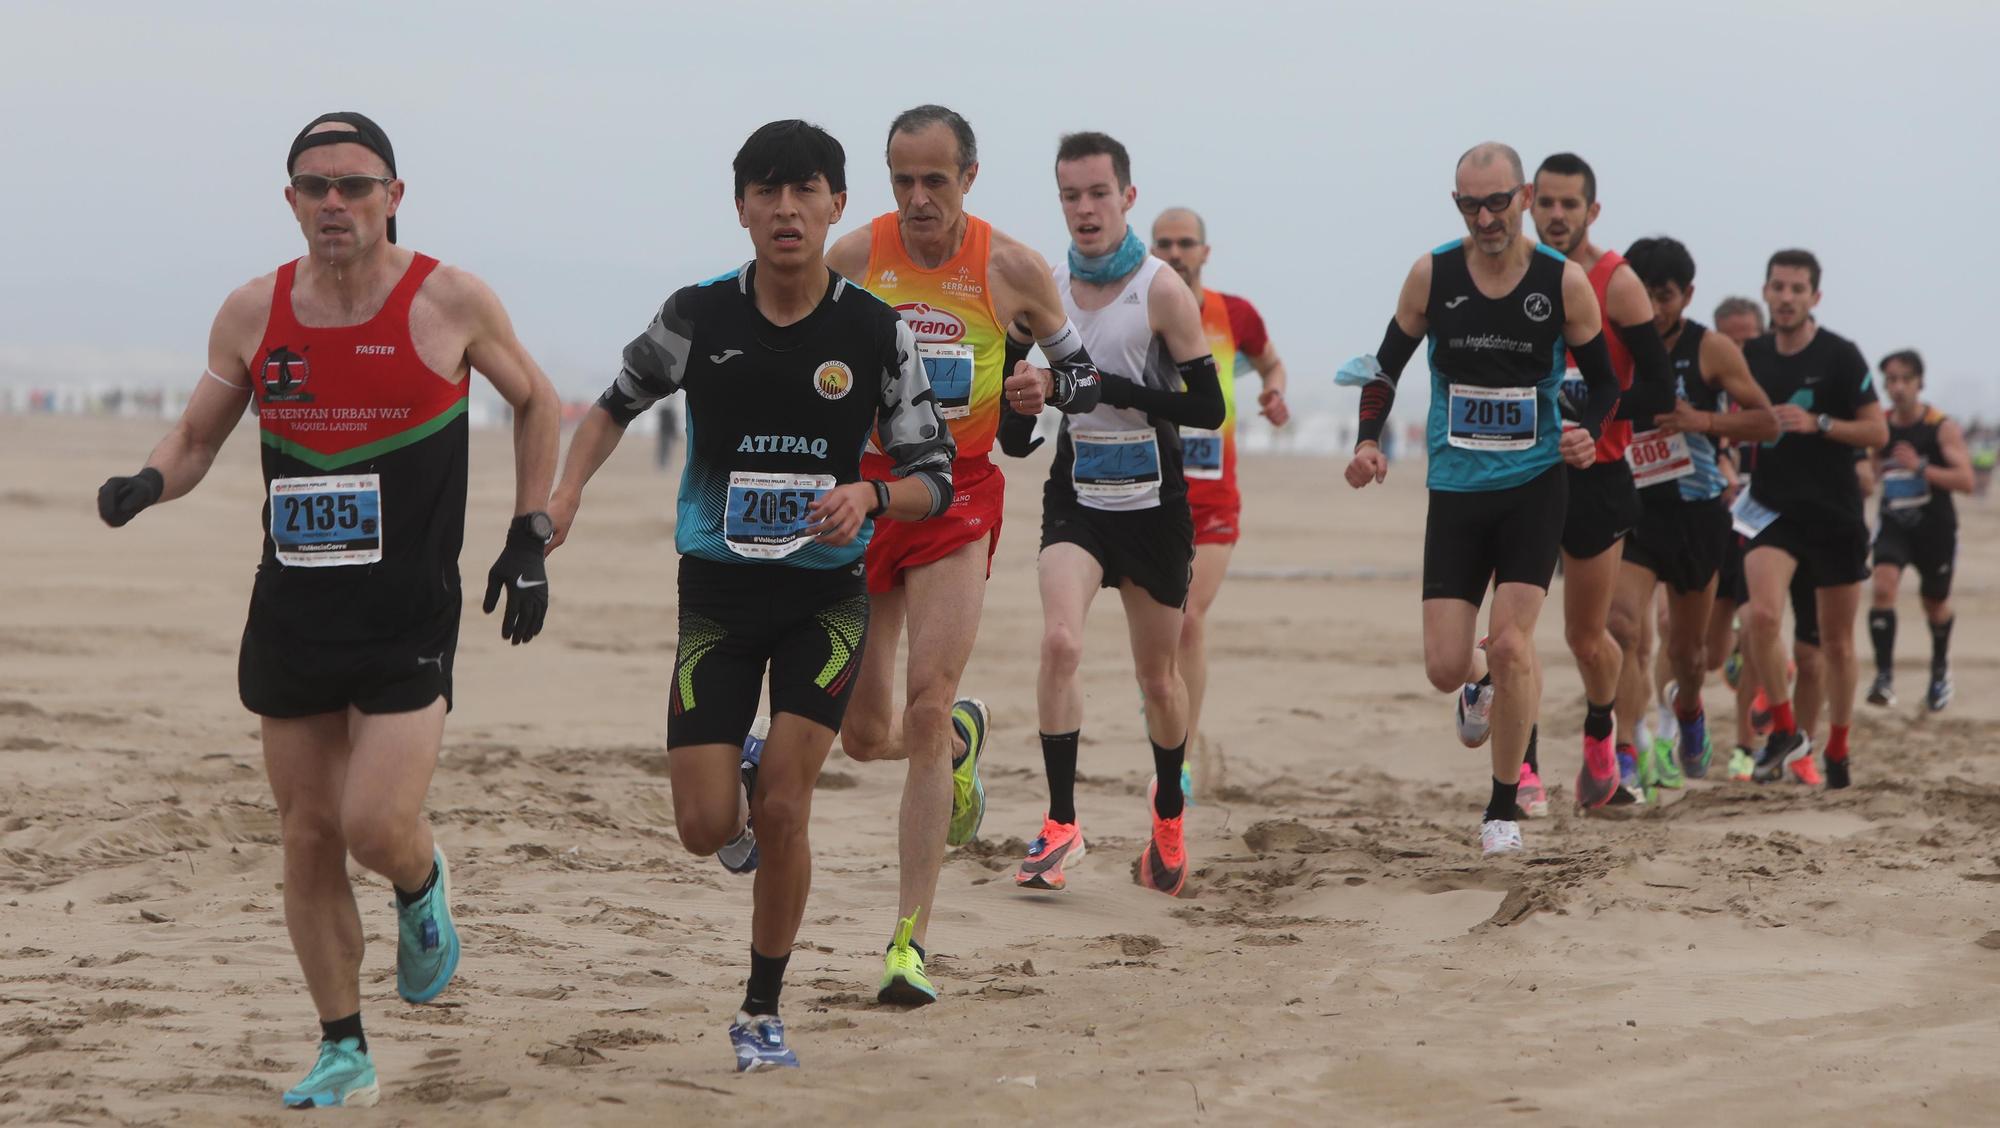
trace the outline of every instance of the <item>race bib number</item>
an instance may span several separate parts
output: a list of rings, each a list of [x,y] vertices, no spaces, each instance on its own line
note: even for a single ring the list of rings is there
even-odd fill
[[[1568,368],[1559,389],[1559,413],[1565,419],[1573,421],[1581,421],[1583,409],[1588,397],[1587,385],[1577,369]]]
[[[1160,460],[1155,432],[1150,428],[1128,431],[1071,431],[1074,454],[1072,481],[1079,498],[1115,500],[1137,498],[1157,489],[1161,481]]]
[[[1902,512],[1920,509],[1929,504],[1931,497],[1930,487],[1922,467],[1913,470],[1891,467],[1884,470],[1881,481],[1884,508],[1892,512]]]
[[[1746,484],[1731,507],[1732,523],[1735,531],[1747,538],[1756,538],[1781,515],[1777,511],[1755,500]]]
[[[781,474],[734,472],[730,474],[723,526],[725,542],[732,553],[748,558],[768,560],[786,558],[813,542],[804,534],[811,520],[807,513],[811,504],[833,488],[836,480],[830,475]]]
[[[971,346],[960,344],[919,343],[917,349],[943,419],[963,418],[969,415],[974,379],[974,352]]]
[[[1625,453],[1637,488],[1642,489],[1680,479],[1693,473],[1692,459],[1685,436],[1679,433],[1669,435],[1653,430],[1634,435]]]
[[[373,564],[383,560],[379,474],[274,479],[269,484],[270,533],[279,563],[294,567],[328,567]]]
[[[1537,437],[1537,390],[1531,387],[1490,388],[1453,384],[1450,388],[1448,443],[1455,448],[1483,451],[1518,451],[1532,449]]]
[[[1180,434],[1182,445],[1185,476],[1191,479],[1219,479],[1223,477],[1223,438],[1218,430],[1189,427],[1181,427]]]

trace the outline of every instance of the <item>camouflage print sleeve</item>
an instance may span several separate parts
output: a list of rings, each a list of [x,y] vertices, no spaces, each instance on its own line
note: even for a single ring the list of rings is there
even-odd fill
[[[625,346],[621,373],[599,398],[598,403],[621,428],[662,399],[679,390],[692,349],[693,326],[684,312],[688,305],[688,291],[682,290],[668,298],[642,334]]]
[[[956,453],[955,443],[941,415],[909,327],[897,317],[892,342],[883,365],[880,409],[877,422],[877,442],[894,464],[897,477],[922,479],[931,490],[932,502],[927,518],[943,514],[953,499],[952,468]]]

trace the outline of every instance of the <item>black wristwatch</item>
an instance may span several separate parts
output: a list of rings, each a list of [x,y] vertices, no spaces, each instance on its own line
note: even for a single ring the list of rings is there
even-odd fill
[[[554,536],[555,528],[551,517],[544,511],[535,511],[515,517],[510,524],[510,532],[519,532],[533,537],[546,545]]]
[[[876,504],[867,514],[868,519],[875,519],[885,514],[890,505],[890,491],[887,483],[882,479],[869,480],[869,484],[874,488],[876,499]]]

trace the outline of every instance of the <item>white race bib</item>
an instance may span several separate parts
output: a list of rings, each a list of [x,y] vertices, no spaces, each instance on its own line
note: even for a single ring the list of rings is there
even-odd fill
[[[1223,436],[1219,430],[1190,427],[1181,427],[1179,431],[1182,443],[1184,474],[1189,479],[1219,479],[1223,477]]]
[[[294,567],[328,567],[373,564],[383,560],[380,485],[378,474],[272,479],[269,488],[270,533],[279,563]]]
[[[1691,475],[1694,469],[1686,437],[1682,433],[1664,434],[1657,429],[1634,434],[1626,450],[1626,458],[1633,474],[1635,486],[1640,489],[1673,481]]]
[[[1161,483],[1161,467],[1155,431],[1150,427],[1136,430],[1100,431],[1071,430],[1074,457],[1071,472],[1074,489],[1079,497],[1109,501],[1134,499],[1156,491]]]
[[[1482,451],[1521,451],[1531,449],[1537,441],[1538,408],[1537,389],[1532,387],[1483,387],[1453,383],[1449,388],[1448,443],[1455,448]]]
[[[814,542],[803,533],[810,523],[808,506],[836,486],[832,475],[819,475],[731,472],[729,479],[723,524],[724,540],[731,552],[747,558],[769,560],[785,558]]]

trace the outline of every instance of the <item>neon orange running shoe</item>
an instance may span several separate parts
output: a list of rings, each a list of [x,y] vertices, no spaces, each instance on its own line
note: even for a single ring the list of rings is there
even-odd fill
[[[1184,885],[1188,869],[1183,832],[1183,817],[1163,819],[1155,813],[1152,818],[1152,836],[1139,861],[1137,883],[1170,896],[1178,896]]]
[[[1087,851],[1078,823],[1060,823],[1046,817],[1041,832],[1032,843],[1014,878],[1019,888],[1061,892],[1066,886],[1065,866],[1081,860]]]

